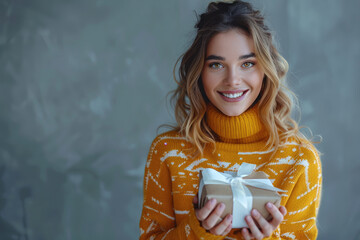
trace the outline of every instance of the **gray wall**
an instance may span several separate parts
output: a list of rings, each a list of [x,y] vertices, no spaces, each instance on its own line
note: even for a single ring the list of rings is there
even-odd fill
[[[193,25],[196,19],[193,10],[203,11],[208,1],[181,0],[169,1],[68,0],[64,1],[22,0],[0,0],[0,232],[0,240],[19,239],[26,240],[137,239],[142,202],[142,180],[144,166],[151,141],[156,135],[156,129],[160,124],[173,122],[171,107],[167,106],[166,93],[176,86],[172,78],[172,68],[177,58],[189,45],[194,35]],[[302,109],[301,124],[309,126],[315,134],[322,134],[323,142],[318,147],[322,153],[324,187],[319,219],[319,239],[360,239],[360,193],[358,185],[360,181],[359,142],[359,127],[360,109],[358,105],[360,84],[359,58],[360,52],[359,1],[259,0],[254,4],[264,11],[270,26],[276,33],[280,50],[290,64],[289,84],[299,96]]]

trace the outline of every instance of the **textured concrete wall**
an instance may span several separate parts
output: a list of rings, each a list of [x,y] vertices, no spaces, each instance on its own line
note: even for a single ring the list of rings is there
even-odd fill
[[[192,41],[194,34],[193,26],[196,20],[194,10],[202,12],[208,1],[179,0],[173,1],[61,0],[0,0],[0,223],[0,239],[48,240],[93,239],[137,239],[142,199],[142,177],[148,150],[159,124],[173,122],[171,107],[167,107],[166,93],[176,86],[172,78],[172,68],[177,58]],[[263,10],[270,26],[276,33],[280,51],[290,63],[289,84],[299,96],[302,112],[301,124],[309,126],[314,133],[323,136],[323,142],[318,147],[322,153],[324,183],[322,203],[319,216],[319,239],[360,239],[360,193],[358,185],[360,181],[359,141],[360,97],[359,65],[360,55],[359,1],[259,0],[253,4]]]

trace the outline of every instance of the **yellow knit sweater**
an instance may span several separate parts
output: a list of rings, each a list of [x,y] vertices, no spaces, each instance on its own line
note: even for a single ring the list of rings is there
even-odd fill
[[[191,158],[184,149],[191,147],[184,137],[173,131],[167,132],[156,137],[151,146],[146,164],[144,176],[144,199],[142,213],[140,221],[140,239],[243,239],[239,229],[233,229],[226,237],[213,235],[200,226],[199,222],[195,216],[192,200],[198,191],[199,175],[199,170],[205,168],[212,168],[218,171],[236,171],[242,162],[257,164],[256,171],[264,171],[272,181],[274,186],[288,192],[282,194],[281,205],[285,206],[288,212],[283,221],[268,239],[316,239],[317,233],[316,220],[320,202],[322,181],[321,168],[321,163],[316,150],[307,140],[302,143],[294,140],[288,140],[276,152],[273,157],[269,159],[274,150],[263,150],[268,136],[259,118],[257,106],[236,117],[227,117],[210,104],[206,114],[206,121],[209,126],[219,138],[216,144],[215,153],[210,145],[206,147],[203,156],[196,158]]]

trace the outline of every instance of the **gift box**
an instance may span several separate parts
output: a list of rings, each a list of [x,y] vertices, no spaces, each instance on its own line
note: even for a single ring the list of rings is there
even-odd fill
[[[282,190],[274,187],[264,172],[254,172],[256,165],[253,164],[243,163],[239,168],[237,172],[227,172],[221,173],[213,169],[204,169],[200,171],[199,196],[198,207],[201,208],[205,205],[208,200],[215,198],[218,203],[222,201],[225,205],[225,209],[221,217],[220,221],[230,212],[233,216],[233,222],[232,227],[236,228],[249,227],[245,221],[245,216],[250,215],[250,211],[254,208],[258,210],[266,220],[271,220],[271,215],[265,207],[266,202],[271,202],[278,207],[280,206],[281,196],[276,192],[285,192]]]

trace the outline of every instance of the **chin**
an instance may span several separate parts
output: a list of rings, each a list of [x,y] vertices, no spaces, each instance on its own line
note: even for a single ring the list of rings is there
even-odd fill
[[[222,111],[222,113],[228,116],[233,117],[241,115],[244,111]]]

